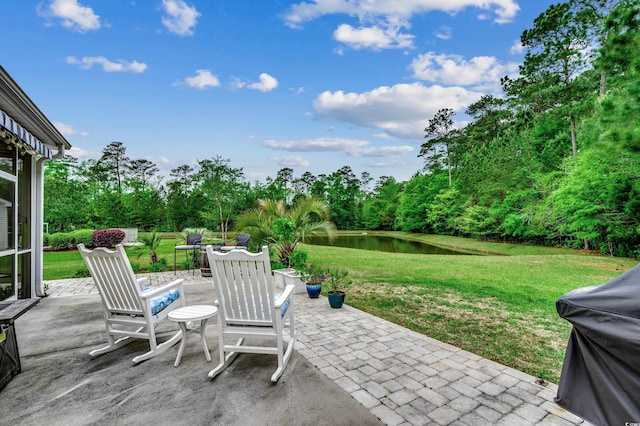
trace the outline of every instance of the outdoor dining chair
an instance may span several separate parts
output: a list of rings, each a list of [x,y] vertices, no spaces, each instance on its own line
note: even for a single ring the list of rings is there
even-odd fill
[[[198,258],[200,248],[201,250],[202,240],[202,234],[198,233],[186,235],[186,244],[174,246],[174,274],[176,273],[177,265],[177,251],[185,251],[186,263],[188,268]],[[191,252],[191,259],[189,259],[189,255]]]

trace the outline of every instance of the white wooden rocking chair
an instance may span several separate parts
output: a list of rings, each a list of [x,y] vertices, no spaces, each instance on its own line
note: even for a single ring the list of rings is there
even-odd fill
[[[131,342],[135,339],[148,339],[150,347],[150,351],[133,358],[134,364],[155,357],[181,340],[180,330],[169,339],[160,344],[157,343],[155,326],[173,310],[185,305],[183,286],[183,279],[177,279],[166,285],[156,288],[152,287],[144,288],[147,278],[136,278],[123,246],[119,244],[114,251],[103,248],[89,250],[79,243],[78,248],[99,291],[103,304],[108,343],[105,347],[91,351],[90,355],[95,356],[110,352]]]
[[[206,246],[207,253],[217,294],[216,305],[218,309],[219,348],[220,364],[209,372],[209,377],[213,378],[223,371],[235,358],[239,352],[277,355],[278,367],[271,377],[271,381],[277,382],[290,358],[294,347],[295,341],[293,294],[294,285],[287,286],[281,294],[275,293],[269,258],[268,249],[265,245],[260,253],[250,253],[245,250],[235,250],[225,253],[215,252],[211,246]],[[243,344],[245,339],[261,339],[270,341],[272,346],[252,346]],[[289,340],[285,350],[283,335],[286,327],[289,327]],[[232,339],[236,342],[232,344],[225,343],[225,339]]]

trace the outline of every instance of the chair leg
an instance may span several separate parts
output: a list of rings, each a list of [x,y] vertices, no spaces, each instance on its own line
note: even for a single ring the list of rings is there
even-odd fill
[[[133,357],[133,362],[137,364],[142,361],[147,360],[153,357],[162,353],[182,339],[182,331],[179,331],[169,339],[156,347],[155,350],[151,350],[148,352],[139,356]]]
[[[213,369],[208,373],[208,377],[212,379],[226,369],[233,361],[237,356],[239,352],[229,352],[225,357],[224,344],[221,337],[219,346],[220,358],[220,363]],[[236,342],[235,346],[240,346],[244,341],[243,337]]]
[[[92,351],[88,354],[92,357],[108,353],[124,346],[130,343],[134,340],[131,336],[127,336],[114,341],[113,343],[110,343],[103,347]]]
[[[287,346],[286,351],[283,356],[283,341],[281,336],[278,337],[278,367],[274,373],[271,377],[271,381],[275,383],[280,377],[283,373],[290,358],[292,354],[295,342],[295,336],[293,335]]]

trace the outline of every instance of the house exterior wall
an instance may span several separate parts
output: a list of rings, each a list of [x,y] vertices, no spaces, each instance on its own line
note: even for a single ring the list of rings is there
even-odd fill
[[[61,157],[70,145],[55,127],[22,90],[7,72],[0,65],[0,197],[2,201],[0,208],[0,300],[6,300],[44,296],[43,275],[43,195],[44,163]]]

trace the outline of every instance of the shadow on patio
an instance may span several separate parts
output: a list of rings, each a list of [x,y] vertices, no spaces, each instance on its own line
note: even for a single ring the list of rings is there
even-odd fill
[[[277,362],[275,357],[260,355],[242,355],[222,374],[213,381],[206,375],[217,361],[217,328],[214,320],[207,328],[207,338],[213,359],[211,363],[206,362],[197,334],[190,335],[180,365],[173,367],[178,345],[150,360],[134,365],[130,359],[149,349],[146,341],[137,341],[111,353],[94,358],[89,358],[88,351],[104,345],[105,337],[101,305],[97,294],[79,296],[45,298],[16,322],[16,331],[23,369],[0,393],[3,408],[0,423],[17,425],[150,424],[292,425],[297,424],[381,424],[376,417],[299,354],[295,352],[279,382],[274,385],[269,379]],[[191,304],[212,302],[208,284],[185,285],[187,301]],[[175,332],[176,324],[166,320],[158,329]]]

